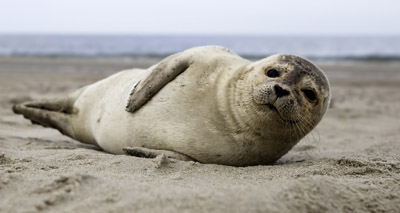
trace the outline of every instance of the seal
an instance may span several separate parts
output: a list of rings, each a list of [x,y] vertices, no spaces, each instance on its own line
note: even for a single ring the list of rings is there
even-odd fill
[[[327,110],[330,99],[330,91],[328,79],[320,69],[309,61],[298,56],[286,54],[274,55],[255,62],[244,59],[225,48],[216,46],[193,48],[166,58],[159,63],[147,69],[132,69],[119,72],[107,78],[82,88],[64,98],[29,102],[15,105],[12,110],[37,124],[57,129],[63,134],[82,142],[96,145],[108,152],[116,154],[128,153],[135,156],[153,158],[163,154],[168,157],[183,160],[194,160],[199,162],[239,166],[270,164],[274,162],[286,153],[318,124]]]

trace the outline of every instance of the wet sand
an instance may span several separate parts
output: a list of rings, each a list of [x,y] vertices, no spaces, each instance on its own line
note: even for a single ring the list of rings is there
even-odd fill
[[[326,71],[331,83],[332,93],[332,104],[326,115],[317,128],[274,165],[246,167],[235,167],[175,161],[161,163],[161,159],[148,159],[105,153],[94,147],[82,144],[66,137],[54,130],[32,125],[21,116],[13,114],[11,110],[12,105],[26,100],[59,97],[120,70],[135,67],[147,67],[156,62],[154,59],[119,59],[33,58],[0,58],[0,212],[197,212],[377,212],[400,212],[400,62],[326,62],[318,64]]]

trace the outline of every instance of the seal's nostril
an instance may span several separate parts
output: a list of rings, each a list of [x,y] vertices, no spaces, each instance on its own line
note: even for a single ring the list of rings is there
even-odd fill
[[[278,85],[275,85],[274,88],[275,94],[276,94],[278,98],[289,95],[289,91],[288,91],[284,89]]]

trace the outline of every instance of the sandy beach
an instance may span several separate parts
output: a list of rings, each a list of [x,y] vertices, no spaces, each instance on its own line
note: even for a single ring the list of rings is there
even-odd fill
[[[400,62],[323,62],[317,63],[326,73],[331,83],[332,103],[325,117],[313,132],[305,138],[275,164],[249,167],[235,167],[176,161],[165,162],[160,159],[146,159],[123,155],[108,154],[92,146],[82,144],[64,136],[55,130],[33,125],[21,116],[13,114],[11,108],[14,104],[29,100],[59,97],[123,69],[138,67],[144,68],[156,63],[157,59],[101,58],[63,58],[1,57],[0,65],[0,212],[211,212],[400,212]]]

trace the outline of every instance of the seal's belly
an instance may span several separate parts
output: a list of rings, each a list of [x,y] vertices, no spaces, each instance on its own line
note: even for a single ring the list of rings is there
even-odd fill
[[[78,106],[91,106],[82,112],[82,119],[78,122],[87,122],[85,132],[90,132],[93,139],[105,151],[117,154],[123,153],[122,147],[142,147],[175,151],[188,155],[198,160],[203,155],[209,156],[213,151],[217,157],[225,153],[234,152],[238,153],[238,150],[229,150],[235,148],[229,135],[223,133],[222,126],[216,121],[222,121],[223,119],[210,112],[215,109],[214,103],[215,95],[205,88],[201,88],[196,84],[188,84],[188,79],[194,76],[182,74],[167,85],[160,91],[145,105],[133,113],[125,111],[127,99],[133,86],[146,75],[146,70],[132,70],[113,76],[97,85],[93,85],[93,91],[88,90],[86,95],[82,94],[82,98],[86,101]],[[87,96],[93,96],[97,97],[100,90],[102,97],[93,100]]]
[[[81,95],[75,106],[80,109],[79,118],[76,122],[84,123],[84,129],[81,129],[78,140],[89,138],[97,145],[109,153],[122,154],[124,147],[143,147],[154,149],[169,150],[185,154],[201,162],[226,163],[226,158],[239,160],[248,151],[246,147],[238,146],[234,135],[224,122],[226,114],[216,112],[218,107],[216,99],[221,100],[215,93],[214,82],[208,83],[193,80],[187,78],[206,79],[191,75],[187,72],[179,76],[167,85],[160,91],[145,105],[133,113],[127,112],[125,108],[132,87],[146,76],[146,70],[132,70],[119,73],[104,80],[89,86]]]
[[[73,107],[78,110],[78,115],[73,120],[72,126],[74,127],[74,137],[78,140],[97,145],[108,151],[102,144],[107,144],[114,143],[115,140],[104,142],[101,138],[113,139],[105,137],[108,135],[118,136],[117,132],[125,128],[126,122],[124,119],[128,113],[124,110],[125,108],[126,100],[121,97],[128,97],[129,92],[135,84],[145,76],[147,70],[135,69],[132,70],[121,71],[107,78],[81,89],[83,91],[78,91],[79,95]]]

